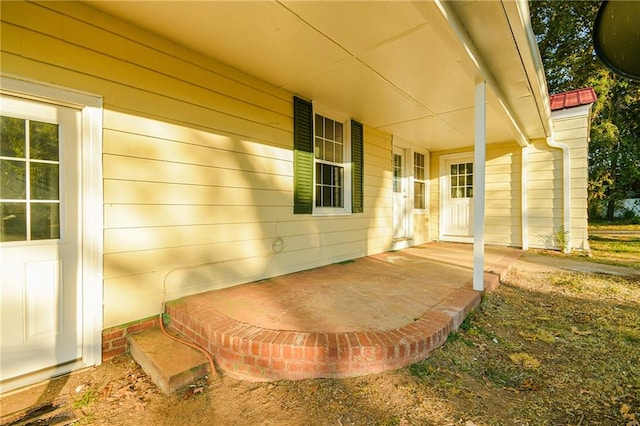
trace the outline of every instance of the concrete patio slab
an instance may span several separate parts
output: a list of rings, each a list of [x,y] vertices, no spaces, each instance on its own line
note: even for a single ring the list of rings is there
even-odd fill
[[[481,294],[471,289],[473,246],[465,244],[431,243],[399,251],[388,252],[257,282],[187,297],[167,304],[166,311],[171,318],[170,327],[185,335],[213,354],[219,367],[232,377],[257,381],[322,377],[348,377],[394,369],[425,359],[433,349],[443,344],[450,332],[457,329],[468,313],[479,304]],[[489,290],[497,286],[500,277],[523,252],[517,249],[502,247],[487,247],[485,257],[485,284]]]

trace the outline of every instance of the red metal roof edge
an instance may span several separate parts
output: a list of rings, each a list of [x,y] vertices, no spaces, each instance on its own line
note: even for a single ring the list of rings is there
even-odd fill
[[[550,96],[550,107],[552,111],[584,105],[590,104],[596,101],[597,97],[593,88],[589,87],[556,94]]]

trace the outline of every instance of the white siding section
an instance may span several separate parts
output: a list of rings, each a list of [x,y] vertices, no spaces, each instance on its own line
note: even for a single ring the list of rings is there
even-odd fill
[[[568,145],[570,149],[571,174],[571,248],[577,250],[589,250],[588,235],[588,149],[590,118],[590,106],[582,106],[552,113],[552,120],[554,132],[554,140]]]
[[[104,261],[104,328],[158,314],[166,291],[168,299],[260,279],[384,251],[391,247],[391,136],[365,126],[364,167],[364,213],[337,217],[316,217],[293,214],[292,95],[80,3],[44,3],[2,2],[2,72],[97,94],[104,98],[104,231]],[[280,237],[284,243],[282,252],[273,249],[273,243]]]
[[[544,140],[537,140],[532,142],[528,148],[528,180],[527,185],[528,207],[528,222],[529,244],[530,248],[560,248],[559,234],[563,232],[562,179],[562,151],[548,146]]]

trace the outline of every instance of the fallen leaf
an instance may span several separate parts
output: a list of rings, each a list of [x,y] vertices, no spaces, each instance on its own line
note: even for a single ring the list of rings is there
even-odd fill
[[[537,369],[542,364],[537,359],[530,355],[521,351],[520,353],[515,353],[508,356],[515,364],[523,366],[524,368],[533,369]]]
[[[480,351],[486,351],[487,349],[487,345],[486,343],[476,344],[474,343]]]
[[[539,388],[534,382],[532,379],[525,379],[520,387],[522,390],[529,391],[535,391],[539,390]]]
[[[585,336],[589,335],[593,333],[592,331],[579,331],[577,327],[573,326],[572,328],[571,326],[571,332],[574,334],[581,336]]]

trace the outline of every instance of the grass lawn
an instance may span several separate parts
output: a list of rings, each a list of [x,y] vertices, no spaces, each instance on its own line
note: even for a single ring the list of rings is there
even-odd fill
[[[594,224],[589,226],[590,235],[589,240],[592,256],[590,260],[597,262],[616,265],[640,268],[640,225],[625,225],[605,223],[606,224]],[[608,232],[605,234],[600,234],[597,232]]]
[[[515,270],[497,291],[485,297],[482,304],[463,324],[459,332],[450,336],[448,344],[423,363],[413,365],[408,370],[428,388],[437,393],[454,412],[454,420],[480,425],[528,424],[533,425],[636,425],[640,415],[640,282],[612,276],[563,273],[526,273]]]

